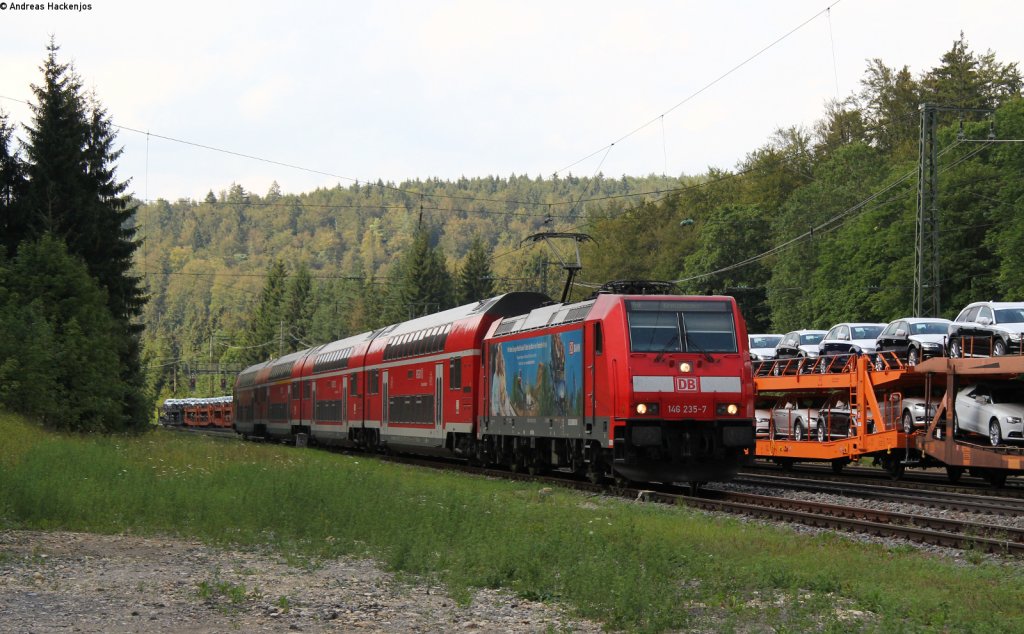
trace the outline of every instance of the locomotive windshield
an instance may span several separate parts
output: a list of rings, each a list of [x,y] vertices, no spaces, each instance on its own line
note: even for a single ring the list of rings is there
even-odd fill
[[[686,300],[634,300],[626,302],[631,352],[658,352],[737,353],[738,349],[736,327],[731,304],[723,301]]]

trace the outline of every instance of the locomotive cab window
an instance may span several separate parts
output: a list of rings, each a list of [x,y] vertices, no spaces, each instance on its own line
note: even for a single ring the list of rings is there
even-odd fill
[[[736,353],[738,349],[735,321],[730,303],[721,301],[635,300],[626,302],[630,336],[631,352],[687,352],[704,353],[715,352]]]

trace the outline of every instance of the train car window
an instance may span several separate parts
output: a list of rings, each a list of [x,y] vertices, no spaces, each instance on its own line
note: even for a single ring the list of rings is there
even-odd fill
[[[307,399],[311,397],[311,387],[312,383],[309,381],[304,381],[302,384],[302,397]]]
[[[349,382],[349,392],[350,396],[358,396],[358,382],[359,374],[351,374]]]
[[[707,300],[627,300],[627,317],[630,333],[630,344],[632,352],[696,352],[701,353],[738,351],[735,322],[730,302]]]
[[[371,395],[376,395],[379,391],[379,370],[375,369],[368,372],[367,377],[367,393]]]
[[[449,362],[449,389],[457,390],[462,388],[462,384],[461,378],[462,372],[462,365],[460,357],[452,357]]]
[[[595,354],[602,354],[603,350],[603,335],[601,322],[595,322],[593,325],[593,330],[594,342],[593,342]]]

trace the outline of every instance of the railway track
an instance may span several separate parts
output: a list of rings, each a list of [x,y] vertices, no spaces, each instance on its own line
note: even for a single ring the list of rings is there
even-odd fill
[[[730,482],[734,484],[760,486],[855,497],[868,500],[901,503],[953,511],[993,515],[1014,516],[1024,514],[1024,498],[1006,498],[950,491],[910,488],[853,482],[828,482],[784,476],[766,475],[741,475]]]
[[[208,436],[209,437],[225,439],[240,439],[235,430],[230,428],[204,427],[191,427],[179,425],[161,425],[160,428],[166,430],[178,433]]]
[[[1017,480],[1009,480],[1004,488],[994,488],[982,478],[972,478],[968,481],[950,482],[944,473],[916,472],[912,474],[908,471],[901,479],[894,479],[886,472],[880,469],[867,467],[848,467],[840,474],[834,473],[831,468],[807,464],[795,470],[786,470],[774,467],[761,465],[741,469],[740,477],[782,476],[807,482],[815,482],[837,484],[868,484],[881,488],[964,494],[979,497],[994,497],[1020,499],[1024,501],[1024,487]]]
[[[774,520],[882,537],[897,537],[920,543],[963,549],[974,549],[992,553],[1019,556],[1024,555],[1024,531],[977,522],[970,522],[872,509],[734,492],[707,492],[708,497],[695,497],[683,495],[671,496],[664,501],[706,510],[745,515]],[[650,499],[654,492],[645,495]]]
[[[642,502],[684,506],[710,512],[718,512],[880,537],[900,538],[919,543],[968,550],[978,550],[1001,555],[1024,556],[1024,530],[994,525],[984,521],[966,521],[838,504],[824,503],[773,496],[708,489],[695,496],[678,487],[661,485],[645,488],[606,486],[575,479],[567,474],[532,475],[472,466],[456,462],[436,462],[415,458],[390,456],[383,459],[397,463],[499,478],[533,482],[549,486],[555,486]],[[977,506],[970,512],[981,514],[1012,512],[997,505]],[[959,502],[965,508],[971,506],[966,499]],[[1022,511],[1018,504],[1017,513]]]

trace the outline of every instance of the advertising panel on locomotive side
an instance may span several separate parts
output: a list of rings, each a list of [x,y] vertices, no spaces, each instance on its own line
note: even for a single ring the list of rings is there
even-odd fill
[[[496,416],[583,416],[583,357],[582,352],[583,330],[572,331],[542,335],[525,339],[491,344],[490,356],[491,362],[489,382],[491,386],[490,413]]]

